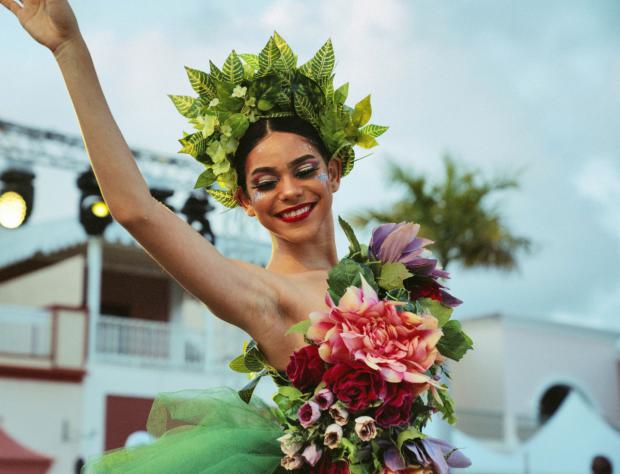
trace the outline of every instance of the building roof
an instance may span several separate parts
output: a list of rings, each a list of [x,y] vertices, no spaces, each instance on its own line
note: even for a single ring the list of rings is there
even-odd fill
[[[55,220],[28,224],[15,230],[0,229],[0,248],[11,250],[0,252],[0,269],[23,262],[38,256],[49,256],[74,249],[87,243],[88,237],[80,223],[73,218]],[[264,266],[268,261],[271,249],[268,243],[235,236],[228,236],[218,235],[216,239],[216,246],[221,253],[227,257],[250,262]],[[134,238],[121,226],[114,222],[106,228],[103,238],[105,243],[112,245],[119,245],[125,247],[140,247]]]
[[[0,427],[0,465],[10,467],[15,467],[28,465],[33,465],[40,466],[40,472],[45,473],[53,461],[53,458],[40,454],[24,446],[19,443]],[[24,472],[22,471],[14,471],[17,472]]]

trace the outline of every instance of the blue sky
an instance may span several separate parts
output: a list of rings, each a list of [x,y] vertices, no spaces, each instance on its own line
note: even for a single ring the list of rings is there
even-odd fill
[[[180,131],[188,128],[172,107],[166,95],[192,93],[182,67],[207,68],[209,58],[220,64],[233,47],[240,52],[257,52],[276,29],[305,61],[331,36],[337,56],[336,83],[351,82],[350,101],[357,101],[372,92],[373,122],[392,126],[372,156],[358,163],[337,195],[334,212],[345,216],[361,207],[392,202],[400,194],[384,179],[384,162],[391,158],[412,169],[438,178],[442,170],[440,155],[447,150],[466,166],[479,169],[487,176],[522,169],[520,191],[503,194],[496,200],[513,232],[532,238],[538,251],[521,259],[521,271],[509,274],[488,270],[465,271],[452,266],[451,292],[466,302],[458,311],[462,317],[498,311],[517,316],[560,318],[587,324],[620,327],[616,315],[620,308],[620,72],[620,3],[613,1],[477,2],[334,1],[308,2],[285,0],[207,2],[187,1],[170,9],[171,2],[138,0],[127,1],[76,0],[73,5],[97,66],[108,100],[129,144],[175,154]],[[0,12],[0,118],[75,134],[79,131],[61,79],[51,55],[25,35],[8,12]],[[72,177],[58,171],[41,170],[38,176],[37,199],[34,219],[41,220],[74,214],[75,191]],[[339,248],[344,251],[344,240],[338,237]]]

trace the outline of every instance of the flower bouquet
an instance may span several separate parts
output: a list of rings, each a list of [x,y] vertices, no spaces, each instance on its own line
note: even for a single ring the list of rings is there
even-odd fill
[[[314,473],[447,473],[451,467],[466,467],[471,464],[464,455],[446,442],[425,436],[423,430],[434,413],[440,413],[447,422],[455,424],[454,405],[441,375],[449,377],[444,365],[446,359],[460,360],[467,350],[472,349],[472,341],[462,330],[458,321],[450,319],[452,311],[461,301],[450,295],[438,280],[450,276],[437,267],[437,261],[423,254],[431,241],[417,236],[419,225],[408,223],[381,225],[374,229],[369,246],[360,245],[350,226],[338,219],[350,242],[349,254],[329,272],[326,300],[330,312],[312,312],[308,319],[293,326],[288,332],[302,332],[308,344],[292,354],[285,375],[269,366],[253,342],[245,346],[243,354],[230,363],[234,370],[272,376],[278,385],[274,400],[278,407],[276,413],[286,433],[279,438],[283,454],[281,465],[284,470]],[[248,401],[259,377],[255,377],[239,394]]]

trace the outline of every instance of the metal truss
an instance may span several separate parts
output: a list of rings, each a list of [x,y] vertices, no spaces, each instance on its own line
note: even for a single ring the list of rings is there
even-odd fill
[[[81,137],[21,125],[5,121],[0,118],[0,163],[4,162],[5,167],[12,167],[32,169],[36,166],[41,166],[71,170],[80,173],[89,167],[86,151]],[[140,170],[151,188],[156,188],[185,191],[191,190],[201,170],[201,166],[190,157],[183,157],[171,156],[136,148],[131,149]]]

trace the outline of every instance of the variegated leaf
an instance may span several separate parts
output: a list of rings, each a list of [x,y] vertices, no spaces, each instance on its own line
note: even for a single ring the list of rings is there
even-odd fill
[[[360,146],[360,147],[368,149],[378,145],[378,143],[375,138],[370,135],[364,134],[360,134],[357,139],[356,141],[356,145]]]
[[[242,82],[244,77],[244,73],[243,66],[239,58],[234,50],[233,50],[227,58],[223,66],[223,71],[224,79],[228,82],[234,84],[238,84]]]
[[[360,132],[364,134],[369,135],[372,137],[376,138],[380,136],[387,131],[389,127],[388,126],[384,126],[372,124],[368,124],[360,129]]]
[[[335,59],[331,39],[326,42],[315,55],[310,62],[313,76],[315,80],[320,81],[331,76],[335,63]]]
[[[276,32],[274,32],[273,38],[281,54],[281,60],[286,69],[291,71],[295,69],[296,65],[297,58],[289,46],[283,38]]]
[[[342,85],[335,91],[334,96],[337,103],[342,104],[346,101],[348,95],[349,83],[346,83]]]
[[[258,58],[259,62],[259,72],[263,74],[258,75],[262,75],[266,74],[272,69],[275,62],[281,55],[280,51],[277,46],[273,38],[270,37],[269,41],[260,53]]]
[[[222,81],[224,80],[224,76],[221,70],[211,61],[209,61],[210,65],[210,74],[212,78],[218,81]]]
[[[237,202],[232,193],[220,190],[214,189],[207,189],[207,192],[217,201],[224,206],[229,208],[233,208],[237,206]]]
[[[216,96],[215,88],[211,82],[208,74],[202,71],[190,68],[186,66],[185,68],[191,85],[194,90],[202,97],[204,97],[210,100]]]
[[[199,111],[199,106],[203,103],[196,104],[198,99],[190,96],[185,96],[169,95],[170,98],[180,114],[188,118],[195,118]]]
[[[318,129],[319,123],[318,117],[315,112],[312,104],[308,97],[297,92],[295,92],[294,101],[294,105],[295,111],[299,117],[311,123],[314,127]]]
[[[289,95],[281,91],[276,95],[275,100],[276,104],[280,107],[286,109],[286,108],[290,108],[291,104],[291,100]]]
[[[352,147],[348,146],[342,148],[338,154],[342,164],[342,175],[346,176],[353,168],[355,157],[355,153]]]

